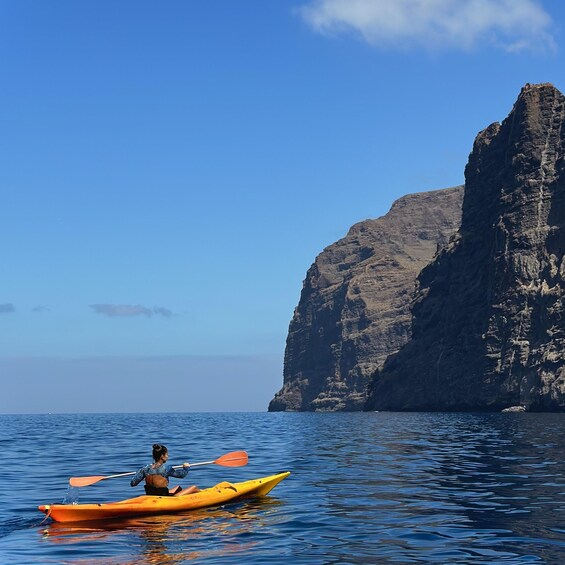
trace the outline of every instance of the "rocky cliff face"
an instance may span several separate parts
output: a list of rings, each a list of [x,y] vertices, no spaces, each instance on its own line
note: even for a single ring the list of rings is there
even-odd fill
[[[465,173],[466,178],[461,229],[458,235],[420,275],[418,298],[413,308],[412,340],[391,358],[375,376],[366,408],[372,410],[495,410],[521,405],[530,410],[563,410],[565,406],[565,263],[563,259],[565,250],[565,97],[550,84],[524,86],[509,116],[500,124],[492,124],[477,136]]]
[[[361,410],[365,404],[369,379],[391,353],[398,351],[409,339],[411,331],[410,303],[414,294],[416,275],[433,257],[439,246],[444,245],[459,226],[461,213],[462,187],[410,195],[395,202],[388,214],[382,218],[364,221],[352,227],[346,237],[325,249],[318,257],[307,273],[298,307],[290,324],[285,353],[283,386],[269,405],[269,411],[316,411]]]

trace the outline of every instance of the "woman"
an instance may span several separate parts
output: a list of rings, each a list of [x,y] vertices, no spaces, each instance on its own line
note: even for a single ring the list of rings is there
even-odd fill
[[[168,458],[168,450],[164,445],[158,444],[153,444],[153,454],[154,463],[141,468],[135,475],[130,483],[133,488],[145,478],[145,491],[147,495],[162,496],[184,495],[197,490],[195,486],[183,490],[180,486],[172,492],[168,489],[169,477],[184,478],[187,476],[190,465],[188,462],[183,463],[182,468],[176,469],[170,465],[166,465]]]

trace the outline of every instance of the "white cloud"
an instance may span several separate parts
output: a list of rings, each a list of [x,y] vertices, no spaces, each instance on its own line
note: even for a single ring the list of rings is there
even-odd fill
[[[452,48],[467,50],[487,43],[510,52],[551,49],[556,46],[549,30],[553,20],[537,0],[311,0],[299,9],[300,16],[317,32],[330,35],[346,32],[357,33],[370,44],[385,49],[404,49],[423,48],[434,50]]]
[[[155,307],[151,309],[141,305],[126,305],[104,304],[94,304],[90,306],[94,312],[111,317],[131,317],[143,315],[143,316],[150,317],[154,314],[162,316],[167,318],[172,316],[172,312],[168,309],[164,307]]]
[[[103,304],[94,304],[89,306],[97,313],[106,315],[110,317],[129,317],[143,315],[149,317],[153,314],[151,310],[141,305],[125,305]]]

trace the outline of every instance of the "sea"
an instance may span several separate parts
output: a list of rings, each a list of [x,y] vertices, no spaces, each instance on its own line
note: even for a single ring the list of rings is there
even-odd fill
[[[216,413],[0,415],[0,564],[114,565],[246,564],[335,564],[488,563],[498,564],[565,563],[565,415],[522,413]],[[64,502],[110,502],[142,494],[142,486],[131,488],[128,477],[104,480],[85,488],[68,487],[70,476],[107,475],[133,471],[151,461],[151,444],[164,443],[169,449],[170,463],[213,461],[228,451],[246,450],[250,458],[247,466],[229,468],[214,464],[192,468],[185,480],[172,479],[171,484],[210,486],[223,481],[238,482],[289,470],[291,474],[264,498],[245,500],[195,512],[106,523],[57,524],[38,511],[38,505]]]

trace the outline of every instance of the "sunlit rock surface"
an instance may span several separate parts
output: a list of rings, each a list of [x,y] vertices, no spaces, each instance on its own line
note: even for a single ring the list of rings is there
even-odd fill
[[[396,354],[390,357],[374,377],[366,410],[501,410],[511,407],[522,407],[528,410],[562,411],[565,406],[565,331],[564,308],[565,280],[565,163],[564,159],[565,97],[550,84],[525,85],[508,117],[500,124],[492,124],[477,136],[467,167],[462,220],[459,234],[420,275],[418,298],[413,309],[412,339]]]
[[[408,195],[395,202],[388,214],[380,218],[361,222],[353,226],[344,238],[326,248],[317,258],[307,274],[299,302],[291,322],[286,345],[283,386],[269,405],[269,411],[322,411],[361,410],[365,404],[369,379],[391,353],[398,351],[410,338],[411,328],[410,304],[413,298],[416,277],[422,268],[431,261],[439,247],[444,246],[459,226],[461,214],[462,187]]]

